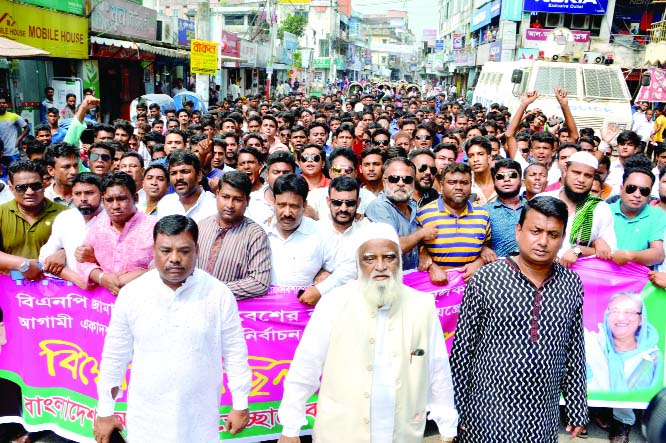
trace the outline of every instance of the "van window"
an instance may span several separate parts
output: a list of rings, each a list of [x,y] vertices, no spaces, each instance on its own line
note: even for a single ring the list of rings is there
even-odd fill
[[[583,69],[584,90],[586,97],[618,99],[623,100],[627,98],[619,76],[616,70],[609,68],[604,69]]]
[[[568,67],[564,66],[539,66],[536,71],[536,77],[534,89],[542,95],[554,95],[554,88],[564,88],[570,96],[578,95],[578,83],[575,67]]]

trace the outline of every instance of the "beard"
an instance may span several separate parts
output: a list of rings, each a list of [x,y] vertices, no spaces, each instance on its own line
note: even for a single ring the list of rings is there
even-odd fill
[[[388,199],[393,202],[399,203],[403,203],[407,201],[412,197],[414,189],[413,188],[409,190],[404,189],[402,190],[390,191],[386,190],[384,191]]]
[[[400,273],[396,273],[388,279],[380,281],[376,281],[371,278],[362,277],[360,289],[363,296],[366,301],[371,307],[376,308],[393,304],[401,297],[402,291],[402,286]]]
[[[662,203],[666,203],[666,195],[662,195],[661,192],[659,196],[660,198],[660,202]]]
[[[563,189],[564,189],[565,194],[571,201],[575,203],[579,203],[583,201],[588,196],[589,192],[589,189],[587,192],[581,193],[576,192],[571,189],[564,183]]]
[[[496,187],[495,190],[498,197],[498,198],[505,199],[511,199],[517,197],[520,192],[520,187],[518,187],[513,191],[505,192],[501,190]]]

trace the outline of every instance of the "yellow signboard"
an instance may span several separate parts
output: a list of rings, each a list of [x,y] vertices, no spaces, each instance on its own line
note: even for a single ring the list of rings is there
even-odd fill
[[[0,0],[0,37],[6,38],[47,51],[52,57],[82,59],[88,59],[88,19],[52,11],[33,6],[11,3],[5,0]]]
[[[200,40],[192,40],[191,45],[191,51],[190,70],[192,73],[213,75],[217,73],[218,65],[219,43],[211,42]]]

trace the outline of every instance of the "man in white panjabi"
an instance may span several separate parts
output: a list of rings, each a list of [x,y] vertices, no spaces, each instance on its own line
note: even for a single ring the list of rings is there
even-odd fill
[[[150,270],[121,289],[114,307],[104,344],[98,387],[99,398],[94,433],[96,443],[108,443],[113,429],[123,429],[120,420],[112,414],[128,364],[132,359],[132,369],[127,401],[127,436],[130,443],[156,442],[165,443],[217,443],[220,439],[220,402],[223,368],[227,374],[233,405],[224,428],[234,434],[241,431],[249,421],[248,403],[251,381],[247,347],[243,334],[235,297],[223,283],[200,269],[196,269],[198,229],[193,219],[180,215],[171,215],[160,219],[154,229],[154,253],[156,269]]]
[[[278,413],[283,430],[279,443],[298,443],[300,428],[307,423],[305,412],[306,401],[319,387],[319,397],[313,435],[317,443],[340,442],[351,443],[422,442],[427,412],[438,426],[442,442],[452,442],[456,432],[458,417],[454,404],[452,382],[447,352],[433,297],[403,285],[399,237],[391,226],[381,223],[370,223],[363,227],[357,257],[358,279],[335,289],[319,301],[301,339],[285,381],[283,399]]]

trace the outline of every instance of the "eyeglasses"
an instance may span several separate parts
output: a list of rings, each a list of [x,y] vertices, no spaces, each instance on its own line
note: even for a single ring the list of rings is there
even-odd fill
[[[91,153],[89,159],[90,157],[90,161],[94,162],[99,160],[100,159],[105,162],[107,162],[111,160],[111,156],[108,154]]]
[[[644,197],[648,197],[651,193],[651,188],[647,187],[637,187],[639,186],[632,184],[630,184],[625,186],[625,191],[629,194],[633,194],[638,190],[640,190],[640,194]]]
[[[389,140],[376,140],[373,142],[376,146],[380,146],[380,145],[384,146],[388,146],[390,142]]]
[[[430,173],[433,175],[435,175],[437,171],[437,168],[434,166],[429,166],[425,164],[421,164],[417,169],[417,172],[422,173],[426,172],[429,168]]]
[[[389,175],[388,177],[387,175],[387,180],[392,184],[396,184],[401,180],[402,180],[404,184],[409,185],[413,183],[414,181],[414,177],[410,176]]]
[[[23,194],[29,189],[30,189],[35,192],[37,192],[43,189],[43,183],[41,182],[33,182],[33,183],[14,185],[14,190],[19,194]]]
[[[343,174],[348,175],[350,174],[354,171],[353,167],[332,166],[330,169],[333,174],[340,174],[345,173]]]
[[[612,316],[617,316],[621,314],[625,316],[632,315],[642,315],[642,312],[638,311],[629,311],[616,309],[612,309],[607,313]]]
[[[495,180],[499,180],[498,181],[507,179],[514,179],[518,178],[518,173],[514,171],[510,171],[512,172],[498,173],[495,176]]]
[[[290,133],[288,132],[284,132],[279,134],[283,137],[289,137],[290,135]]]
[[[521,149],[522,153],[529,153],[530,148],[523,148]]]
[[[311,161],[317,163],[321,161],[321,156],[318,154],[309,155],[307,154],[302,154],[301,157],[301,161],[306,162]]]
[[[431,140],[432,138],[432,136],[428,135],[421,135],[414,137],[418,140]]]
[[[357,204],[357,200],[346,200],[334,199],[330,199],[331,204],[336,207],[340,207],[343,203],[348,207],[355,207]]]

